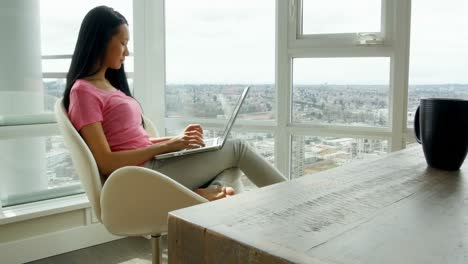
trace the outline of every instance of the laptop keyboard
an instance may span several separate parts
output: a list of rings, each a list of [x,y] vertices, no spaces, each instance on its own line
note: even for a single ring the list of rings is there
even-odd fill
[[[216,142],[217,144],[217,138],[207,138],[209,139],[204,139],[205,147],[209,147],[215,145]]]

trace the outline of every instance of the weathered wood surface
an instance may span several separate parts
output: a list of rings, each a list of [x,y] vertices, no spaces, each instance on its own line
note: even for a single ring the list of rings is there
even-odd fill
[[[427,167],[421,148],[418,146],[391,154],[381,159],[359,162],[295,180],[267,187],[221,200],[171,212],[169,216],[169,263],[366,263],[425,263],[468,263],[468,167],[466,162],[459,172],[450,172],[438,170]]]

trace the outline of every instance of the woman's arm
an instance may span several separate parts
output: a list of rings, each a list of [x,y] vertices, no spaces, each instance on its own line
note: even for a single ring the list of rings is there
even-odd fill
[[[150,138],[150,140],[153,144],[160,143],[171,139],[174,137],[158,137],[156,138]]]
[[[184,134],[185,132],[194,131],[198,131],[201,135],[203,139],[203,131],[202,127],[198,124],[190,124],[184,130]],[[150,141],[154,144],[162,142],[173,139],[175,137],[158,137],[156,138],[150,138]]]
[[[156,155],[183,149],[196,148],[203,144],[202,136],[194,131],[187,131],[182,135],[152,145],[144,148],[134,150],[120,151],[112,152],[105,136],[101,123],[97,122],[85,126],[79,131],[92,153],[95,159],[101,174],[108,175],[117,169],[125,166],[141,164],[151,159]]]

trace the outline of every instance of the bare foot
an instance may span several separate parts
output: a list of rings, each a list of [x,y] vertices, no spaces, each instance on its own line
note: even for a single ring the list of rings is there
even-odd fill
[[[225,194],[226,192],[226,196],[231,196],[235,194],[235,192],[233,188],[231,187],[223,187],[224,189]]]
[[[235,193],[234,189],[231,187],[215,186],[217,187],[201,188],[195,190],[196,193],[210,201],[212,201],[224,198],[230,196],[234,195]]]

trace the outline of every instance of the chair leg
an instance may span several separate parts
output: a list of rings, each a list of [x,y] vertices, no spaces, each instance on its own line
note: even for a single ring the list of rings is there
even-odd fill
[[[152,248],[152,263],[155,264],[162,264],[162,259],[161,240],[161,235],[153,235],[151,236]]]

